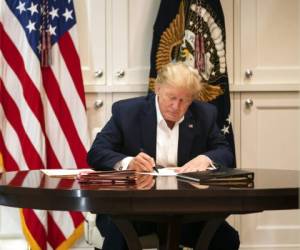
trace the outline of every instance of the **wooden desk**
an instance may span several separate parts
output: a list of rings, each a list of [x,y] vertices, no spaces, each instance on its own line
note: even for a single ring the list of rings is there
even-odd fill
[[[97,186],[82,186],[76,180],[66,179],[59,181],[55,178],[46,176],[41,171],[8,172],[0,175],[0,205],[25,208],[56,210],[91,211],[97,213],[110,214],[124,234],[130,249],[141,249],[136,234],[127,219],[134,218],[150,220],[164,221],[168,223],[168,236],[167,249],[175,249],[178,242],[178,225],[182,222],[206,220],[208,224],[198,242],[199,249],[207,249],[210,240],[220,222],[231,214],[242,214],[272,210],[295,209],[299,208],[299,171],[275,170],[251,170],[255,172],[254,188],[209,187],[178,180],[174,177],[161,177],[151,180],[152,176],[143,177],[152,185],[143,186],[143,179],[136,188],[105,188]]]

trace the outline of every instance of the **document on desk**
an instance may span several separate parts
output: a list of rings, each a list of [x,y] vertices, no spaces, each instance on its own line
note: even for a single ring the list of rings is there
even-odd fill
[[[39,170],[42,172],[46,175],[52,177],[75,177],[81,173],[90,172],[94,172],[94,170],[86,168],[87,169],[43,169]]]
[[[152,171],[154,172],[145,172],[142,174],[146,174],[156,176],[176,176],[177,174],[177,172],[175,172],[176,167],[164,167],[160,168],[157,168],[158,172]]]

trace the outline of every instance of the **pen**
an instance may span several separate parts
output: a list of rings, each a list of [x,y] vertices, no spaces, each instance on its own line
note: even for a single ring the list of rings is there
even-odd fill
[[[207,170],[219,170],[221,166],[220,164],[213,162],[211,162],[209,168],[208,166]]]
[[[213,162],[211,162],[209,166],[208,165],[207,170],[216,170],[217,169]]]
[[[154,166],[153,169],[155,172],[159,173],[159,172],[156,166]]]
[[[155,165],[153,168],[153,170],[157,173],[159,173],[158,169]],[[144,152],[145,153],[144,149],[142,148],[140,148],[140,152]]]

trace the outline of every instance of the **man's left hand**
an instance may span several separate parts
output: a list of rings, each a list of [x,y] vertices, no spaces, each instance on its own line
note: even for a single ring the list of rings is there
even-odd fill
[[[181,167],[180,167],[175,171],[178,173],[190,172],[201,171],[207,170],[207,169],[211,164],[211,159],[204,155],[199,155],[191,160]]]

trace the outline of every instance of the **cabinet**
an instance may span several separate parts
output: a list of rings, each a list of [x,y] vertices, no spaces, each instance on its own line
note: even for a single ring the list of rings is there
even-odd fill
[[[300,150],[300,97],[298,92],[244,92],[240,94],[240,106],[241,110],[240,125],[240,140],[241,144],[240,153],[240,166],[243,168],[260,168],[300,170],[300,164],[299,154]],[[300,233],[300,210],[286,211],[266,212],[249,215],[240,216],[240,233],[242,249],[274,249],[274,245],[279,250],[296,249],[300,248],[300,241],[298,236]]]
[[[80,55],[82,71],[85,84],[97,84],[104,85],[107,72],[106,71],[106,1],[104,0],[93,0],[85,1],[75,0],[74,4],[76,12],[77,23],[79,55]]]
[[[287,169],[300,169],[299,161],[300,143],[300,120],[300,95],[296,92],[285,92],[283,93],[269,92],[267,93],[241,93],[241,100],[241,164],[243,168],[264,168]]]
[[[300,31],[298,27],[300,16],[300,2],[296,0],[289,1],[284,4],[277,0],[237,0],[234,7],[235,11],[234,38],[235,45],[234,68],[233,103],[235,134],[237,153],[237,162],[241,168],[255,168],[300,169],[299,155],[300,149],[300,97],[299,93],[300,79]],[[249,215],[235,216],[236,225],[238,225],[241,239],[241,249],[246,250],[250,249],[269,250],[276,249],[280,250],[299,249],[300,245],[299,235],[300,231],[300,211],[286,211],[266,212]]]
[[[89,90],[114,91],[118,92],[123,91],[139,91],[146,90],[148,81],[150,56],[151,44],[152,40],[153,26],[160,2],[159,0],[93,0],[85,1],[75,0],[79,31],[79,50],[84,76],[85,85]]]
[[[240,36],[236,37],[237,44],[240,38],[240,54],[236,61],[236,65],[239,69],[236,75],[238,81],[244,84],[300,84],[300,31],[299,27],[300,13],[300,2],[297,0],[290,0],[284,3],[280,0],[236,0],[237,10],[236,16],[239,21],[236,25],[240,31]]]
[[[108,98],[109,97],[102,93],[86,93],[86,105],[88,124],[89,134],[92,142],[96,135],[98,131],[100,131],[101,127],[105,124],[106,120],[107,109],[109,108],[108,102],[109,102]]]

